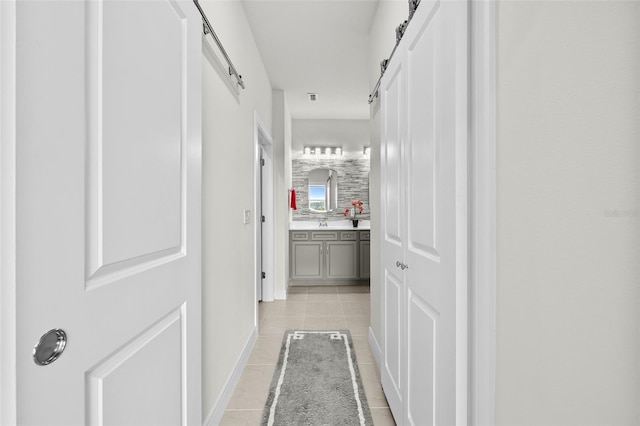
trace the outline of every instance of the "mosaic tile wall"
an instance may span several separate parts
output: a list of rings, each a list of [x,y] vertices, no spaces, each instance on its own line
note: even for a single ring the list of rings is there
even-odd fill
[[[359,155],[353,157],[345,156],[334,158],[316,158],[309,156],[303,156],[292,159],[292,183],[295,190],[298,210],[292,212],[292,220],[317,220],[324,217],[324,213],[313,212],[308,209],[308,172],[317,168],[327,168],[335,170],[338,175],[338,208],[331,212],[327,213],[328,220],[341,220],[346,219],[343,215],[345,208],[351,208],[351,200],[362,200],[364,210],[362,215],[358,215],[360,219],[370,219],[369,200],[369,182],[370,158]]]

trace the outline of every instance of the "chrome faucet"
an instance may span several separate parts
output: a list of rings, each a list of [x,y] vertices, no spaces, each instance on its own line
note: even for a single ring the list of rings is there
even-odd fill
[[[319,227],[328,227],[327,219],[326,217],[322,219],[320,219],[319,223]]]

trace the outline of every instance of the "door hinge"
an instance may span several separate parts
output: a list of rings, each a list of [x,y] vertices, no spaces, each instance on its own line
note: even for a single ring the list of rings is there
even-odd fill
[[[261,220],[263,224],[266,220],[265,216],[263,215],[262,214],[261,219]]]
[[[266,278],[266,273],[264,272],[263,271],[261,275],[263,280],[264,279]]]
[[[261,166],[264,166],[265,164],[265,160],[264,159],[260,159]]]

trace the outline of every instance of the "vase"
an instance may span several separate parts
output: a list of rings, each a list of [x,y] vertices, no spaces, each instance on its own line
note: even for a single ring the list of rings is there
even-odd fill
[[[358,224],[359,220],[355,219],[352,220],[353,226],[355,228],[359,227],[358,226]]]

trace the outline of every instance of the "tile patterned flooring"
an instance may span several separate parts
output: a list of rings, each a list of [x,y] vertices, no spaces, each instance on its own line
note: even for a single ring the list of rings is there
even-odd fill
[[[370,313],[369,307],[370,301],[369,286],[290,286],[288,300],[263,303],[259,304],[259,337],[221,421],[221,426],[238,425],[259,425],[278,357],[283,336],[285,330],[298,328],[306,330],[321,329],[348,329],[352,335],[354,347],[366,397],[376,426],[396,426],[380,384],[380,375],[368,342],[368,333]]]

